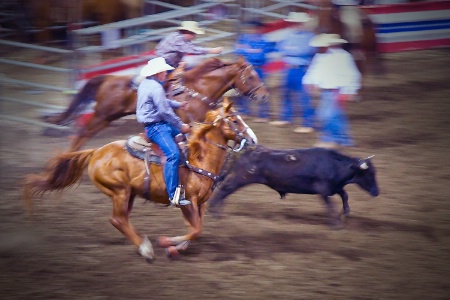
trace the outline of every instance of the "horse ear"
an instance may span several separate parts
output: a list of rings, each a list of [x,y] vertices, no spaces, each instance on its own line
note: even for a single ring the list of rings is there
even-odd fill
[[[231,108],[233,104],[233,101],[232,103],[226,95],[223,100],[223,107],[225,108],[225,112],[228,112]]]

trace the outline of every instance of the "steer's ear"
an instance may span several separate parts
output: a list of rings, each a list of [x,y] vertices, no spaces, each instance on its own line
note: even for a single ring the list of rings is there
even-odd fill
[[[366,159],[359,159],[355,161],[350,165],[350,169],[351,168],[355,170],[367,170],[369,168],[369,164],[367,163]]]
[[[359,167],[361,170],[365,170],[369,168],[369,167],[366,161],[364,160],[362,160],[359,165]]]

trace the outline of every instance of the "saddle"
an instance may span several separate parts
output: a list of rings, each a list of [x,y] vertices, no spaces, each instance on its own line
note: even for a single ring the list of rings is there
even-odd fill
[[[138,135],[129,137],[125,144],[126,150],[133,156],[142,160],[146,160],[147,155],[147,162],[155,164],[160,165],[164,164],[166,158],[162,151],[157,144],[152,143],[146,136],[143,132]],[[180,143],[184,141],[185,137],[181,134],[182,135],[177,135],[174,139],[179,147],[181,157],[180,161],[180,165],[184,165],[186,160],[185,158],[186,156],[185,149],[180,148]]]
[[[145,199],[150,200],[150,193],[149,189],[150,183],[150,169],[148,168],[148,164],[164,165],[166,158],[162,151],[157,144],[152,143],[149,141],[144,133],[140,133],[140,134],[136,136],[132,136],[126,141],[125,146],[126,150],[133,156],[144,161],[146,173],[143,184],[144,188],[143,193]],[[185,135],[180,134],[175,137],[175,142],[177,142],[181,157],[179,166],[187,166],[185,149],[180,146],[185,139]]]

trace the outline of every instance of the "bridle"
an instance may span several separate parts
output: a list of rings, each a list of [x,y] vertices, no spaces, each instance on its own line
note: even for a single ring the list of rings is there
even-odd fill
[[[224,111],[223,113],[224,108],[221,108],[220,113],[216,118],[211,124],[215,127],[217,123],[222,120],[226,123],[235,134],[235,138],[233,147],[228,147],[234,152],[240,152],[243,148],[248,140],[244,137],[244,133],[248,131],[250,127],[244,123],[240,116],[237,112],[234,112],[226,116],[223,115]],[[236,117],[240,119],[245,125],[243,129],[244,130],[239,130],[238,125],[237,127],[233,120],[229,120],[233,117]],[[226,146],[221,145],[217,144],[215,145],[222,149],[227,150]],[[240,142],[238,142],[238,138],[242,138]],[[212,140],[211,143],[213,143]]]
[[[254,100],[256,97],[256,93],[263,85],[264,87],[264,83],[262,81],[260,84],[253,88],[245,92],[239,91],[240,90],[236,88],[236,79],[240,74],[240,78],[242,85],[246,86],[248,76],[245,76],[245,71],[251,69],[250,72],[254,71],[253,65],[249,64],[244,68],[245,69],[240,70],[239,74],[236,76],[231,87],[235,89],[237,91],[242,95],[249,98],[249,99]]]
[[[237,73],[232,80],[228,81],[224,78],[224,82],[227,89],[232,89],[236,90],[239,94],[249,98],[252,102],[256,97],[256,93],[260,88],[264,86],[263,82],[245,92],[243,92],[236,88],[236,82],[239,78],[242,84],[242,85],[246,86],[247,81],[249,76],[246,76],[245,73],[247,70],[254,71],[252,64],[246,64],[245,68],[240,69]],[[218,105],[220,101],[220,97],[208,97],[203,95],[192,89],[186,87],[186,92],[188,97],[192,98],[196,98],[208,105],[212,109]],[[194,123],[201,124],[194,119],[191,114],[187,113],[189,120]]]
[[[194,166],[187,161],[186,162],[187,167],[192,171],[210,178],[215,182],[212,187],[212,191],[215,188],[219,179],[223,173],[225,167],[230,159],[232,154],[240,152],[244,147],[247,141],[247,140],[244,136],[239,143],[238,140],[239,137],[243,137],[244,133],[248,131],[250,127],[247,125],[245,125],[243,130],[240,130],[236,124],[230,119],[233,117],[242,118],[235,112],[225,116],[224,113],[224,109],[222,106],[220,113],[213,122],[204,122],[200,124],[216,126],[220,121],[224,121],[230,128],[231,130],[235,132],[235,138],[233,147],[223,145],[210,140],[205,137],[205,140],[209,143],[227,152],[227,155],[218,176],[212,173]],[[232,151],[228,151],[229,149]]]

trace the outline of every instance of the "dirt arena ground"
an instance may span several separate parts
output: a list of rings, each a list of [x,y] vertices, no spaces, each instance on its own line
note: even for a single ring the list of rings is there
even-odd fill
[[[94,188],[86,176],[77,188],[36,201],[34,218],[28,218],[23,208],[21,182],[25,174],[40,171],[52,155],[68,146],[67,137],[51,137],[42,135],[42,127],[1,120],[0,299],[416,299],[450,299],[450,196],[449,139],[450,88],[449,81],[450,51],[446,49],[384,54],[385,75],[368,77],[364,100],[348,104],[353,136],[358,146],[341,150],[347,154],[362,157],[374,155],[381,195],[375,199],[354,186],[349,186],[351,214],[345,221],[344,230],[333,230],[327,226],[324,205],[318,197],[307,195],[288,195],[287,200],[280,200],[277,193],[264,186],[254,185],[244,188],[228,198],[224,219],[216,220],[207,214],[203,234],[178,261],[167,260],[162,249],[156,249],[157,258],[153,264],[148,264],[110,223],[111,205],[109,199]],[[160,235],[180,235],[186,231],[179,210],[159,207],[137,199],[131,219],[139,231],[153,239]],[[310,147],[316,140],[315,135],[300,135],[292,132],[293,127],[281,128],[249,122],[263,144],[275,148]],[[90,142],[86,147],[96,147],[141,131],[133,119],[118,121]],[[273,105],[276,112],[277,93],[274,87]],[[337,197],[332,197],[335,204],[341,203]]]

